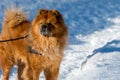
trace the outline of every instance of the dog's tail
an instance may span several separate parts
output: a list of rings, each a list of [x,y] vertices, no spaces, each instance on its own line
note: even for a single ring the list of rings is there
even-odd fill
[[[23,8],[19,7],[20,8],[13,7],[9,7],[11,8],[7,8],[5,11],[4,16],[5,16],[3,22],[5,24],[9,25],[10,27],[14,27],[24,22],[24,21],[28,21],[28,17],[26,12],[23,11]]]

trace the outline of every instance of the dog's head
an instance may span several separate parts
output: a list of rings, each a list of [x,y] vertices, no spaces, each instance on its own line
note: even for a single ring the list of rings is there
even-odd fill
[[[47,37],[58,36],[58,37],[62,35],[62,32],[63,34],[65,30],[66,32],[66,27],[64,23],[63,19],[60,13],[56,10],[46,10],[40,9],[42,10],[39,10],[37,15],[35,19],[33,20],[33,24],[32,22],[34,33],[35,31],[37,35],[41,35],[45,37]]]

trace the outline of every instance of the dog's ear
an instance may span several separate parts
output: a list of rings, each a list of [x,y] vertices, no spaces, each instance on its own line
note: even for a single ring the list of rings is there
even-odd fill
[[[63,18],[61,14],[58,10],[52,10],[53,14],[53,16],[55,16],[58,22],[59,23],[63,23],[64,22]]]
[[[54,16],[61,16],[60,12],[57,10],[52,10]]]
[[[43,9],[39,9],[38,12],[40,14],[42,14]]]

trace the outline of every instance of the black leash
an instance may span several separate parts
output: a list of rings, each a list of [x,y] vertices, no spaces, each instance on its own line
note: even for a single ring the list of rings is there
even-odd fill
[[[6,42],[13,41],[26,38],[29,36],[27,35],[23,37],[13,38],[15,39],[4,40],[0,40],[0,42]]]

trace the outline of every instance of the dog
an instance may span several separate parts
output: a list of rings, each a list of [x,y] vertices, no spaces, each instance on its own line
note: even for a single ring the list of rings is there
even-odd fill
[[[59,11],[55,10],[48,10],[40,9],[37,14],[35,18],[32,22],[32,26],[31,27],[31,23],[26,19],[25,14],[18,9],[14,10],[10,9],[5,12],[6,16],[3,22],[3,28],[0,37],[1,40],[8,40],[12,39],[13,40],[17,37],[17,38],[21,38],[21,36],[25,36],[28,35],[27,38],[18,40],[0,43],[0,63],[2,71],[3,77],[2,79],[4,80],[8,80],[8,76],[11,68],[16,64],[18,65],[18,80],[23,80],[21,79],[28,80],[39,80],[39,76],[42,71],[44,71],[45,76],[46,80],[57,80],[59,74],[59,70],[62,59],[64,55],[63,52],[66,46],[67,42],[68,34],[68,30],[66,25]],[[19,16],[17,16],[18,14],[19,12]],[[16,13],[17,10],[17,15]]]
[[[11,69],[14,65],[18,65],[18,80],[32,80],[32,69],[30,68],[28,56],[29,53],[27,47],[26,48],[27,43],[26,38],[25,40],[27,34],[28,34],[29,31],[31,26],[31,23],[26,16],[27,16],[26,12],[23,11],[22,8],[18,8],[12,7],[5,10],[5,16],[3,21],[2,30],[0,36],[0,40],[3,40],[0,43],[0,65],[2,72],[2,80],[8,80],[9,78],[9,74]]]
[[[64,21],[62,16],[58,10],[50,10],[40,9],[37,14],[33,21],[32,22],[32,26],[29,33],[28,42],[28,49],[30,53],[30,55],[28,55],[30,60],[30,65],[33,71],[33,80],[39,80],[39,75],[43,70],[45,75],[46,80],[57,80],[58,78],[60,66],[62,59],[64,55],[64,50],[66,46],[68,37],[68,30],[66,25]]]

